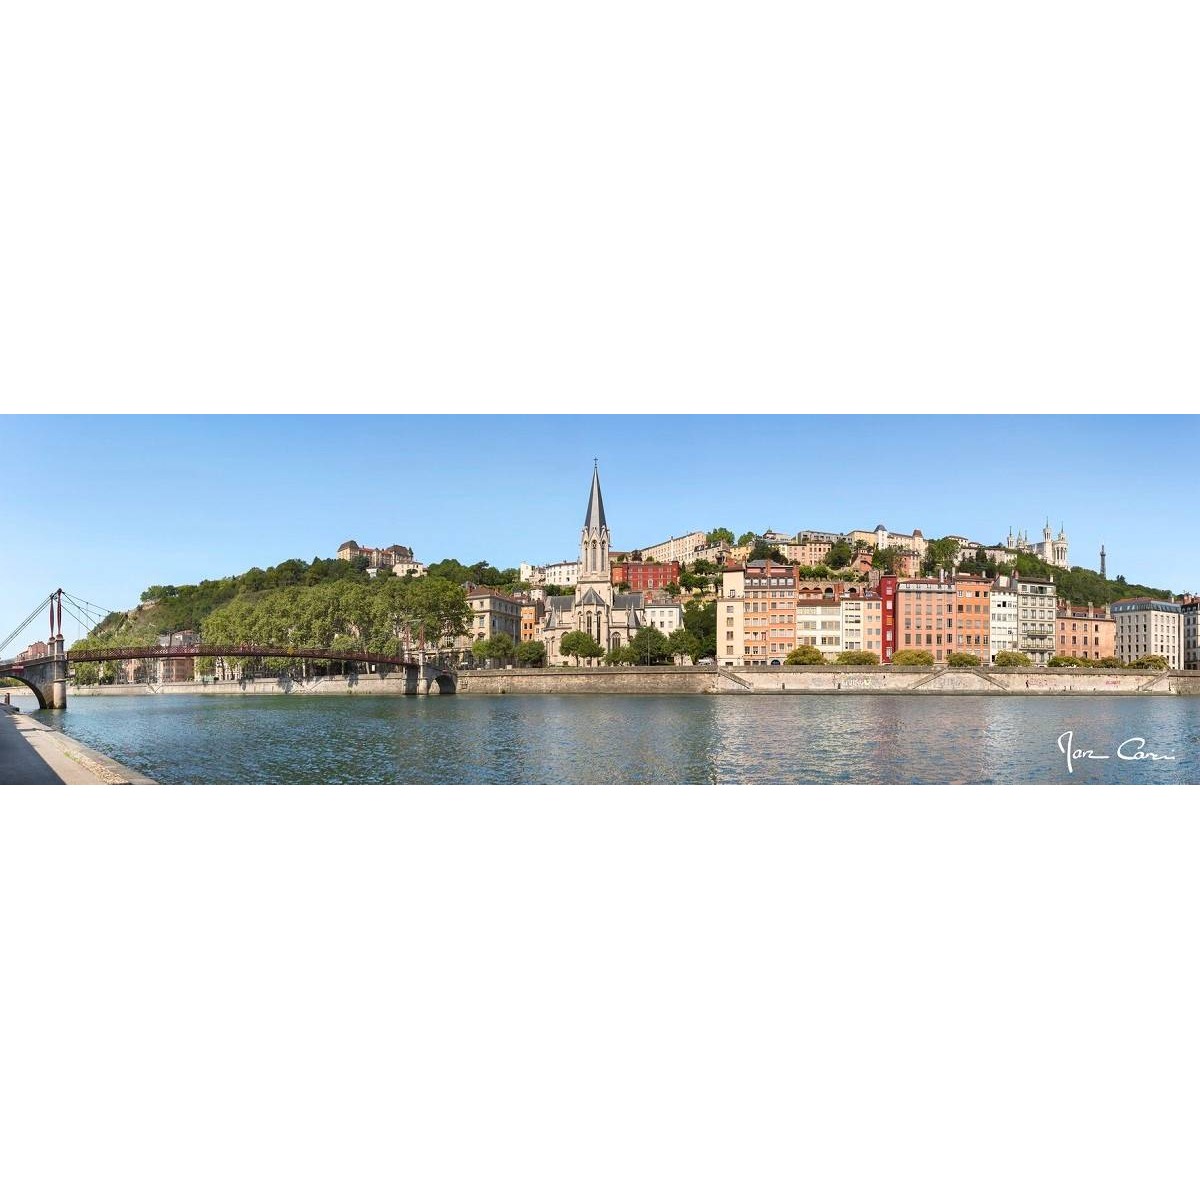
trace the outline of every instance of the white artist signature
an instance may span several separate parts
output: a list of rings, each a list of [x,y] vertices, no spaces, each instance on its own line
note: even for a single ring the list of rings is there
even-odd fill
[[[1146,739],[1139,737],[1130,737],[1116,747],[1116,759],[1123,761],[1175,761],[1177,756],[1152,753],[1145,750]],[[1057,744],[1059,751],[1066,756],[1068,773],[1073,773],[1074,762],[1082,759],[1107,760],[1113,756],[1106,754],[1100,754],[1090,749],[1075,749],[1073,743],[1074,735],[1073,731],[1066,731],[1058,737]]]

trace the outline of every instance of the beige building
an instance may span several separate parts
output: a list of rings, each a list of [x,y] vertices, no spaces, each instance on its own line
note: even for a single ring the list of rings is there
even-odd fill
[[[717,643],[717,661],[724,666],[741,666],[745,636],[744,621],[744,567],[736,564],[728,564],[723,572],[721,593],[717,603],[716,637]]]
[[[381,569],[390,571],[399,564],[412,564],[414,560],[413,552],[410,548],[396,544],[385,548],[375,548],[360,546],[356,541],[350,540],[339,545],[336,558],[346,561],[350,561],[357,557],[365,558],[368,569],[376,571]]]
[[[1158,655],[1165,658],[1171,670],[1184,670],[1184,618],[1182,605],[1176,602],[1145,597],[1114,602],[1110,607],[1115,623],[1115,654],[1124,662],[1131,662],[1148,655]]]
[[[707,544],[707,535],[699,530],[672,538],[661,543],[642,548],[640,552],[642,561],[654,560],[661,563],[677,561],[683,566],[689,566],[699,559],[706,558]]]
[[[469,651],[476,641],[489,638],[502,633],[510,637],[516,644],[522,640],[521,631],[522,602],[512,596],[491,588],[479,587],[467,593],[467,600],[472,612],[469,634],[456,640],[455,649]]]
[[[1051,579],[1000,575],[992,582],[989,606],[991,662],[1001,651],[1010,650],[1028,655],[1036,665],[1043,666],[1054,655],[1057,611],[1056,587]]]
[[[841,641],[843,650],[852,651],[860,650],[873,652],[882,659],[883,629],[883,611],[881,598],[873,593],[866,593],[860,596],[845,596],[841,601]]]

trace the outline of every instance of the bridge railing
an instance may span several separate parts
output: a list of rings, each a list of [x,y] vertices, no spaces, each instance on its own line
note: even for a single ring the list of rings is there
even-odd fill
[[[118,647],[95,648],[68,654],[71,662],[99,662],[144,659],[164,659],[206,657],[221,658],[288,658],[363,663],[412,667],[420,664],[412,657],[388,656],[362,650],[303,647],[260,646],[249,644],[201,644],[184,646]],[[427,655],[428,660],[451,668],[433,655]]]

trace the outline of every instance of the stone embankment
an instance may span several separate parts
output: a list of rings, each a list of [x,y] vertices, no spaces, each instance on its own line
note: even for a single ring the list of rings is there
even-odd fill
[[[875,694],[879,693],[1005,695],[1026,696],[1056,694],[1103,695],[1200,694],[1200,674],[1193,672],[1141,672],[1076,668],[1028,670],[995,668],[974,670],[945,668],[820,666],[746,669],[720,667],[572,668],[472,671],[460,674],[457,689],[461,694],[551,694],[595,692],[626,694]]]
[[[1023,670],[1018,668],[966,669],[910,667],[860,667],[840,666],[745,668],[664,666],[660,667],[532,668],[463,671],[457,678],[456,690],[461,695],[544,694],[794,694],[855,695],[884,693],[1036,696],[1047,695],[1200,695],[1200,672],[1143,672],[1081,668]],[[262,679],[232,682],[151,685],[133,684],[70,688],[70,696],[206,694],[211,695],[414,695],[413,682],[400,675],[363,674],[356,676],[328,676],[302,683],[290,680]]]
[[[23,784],[112,785],[130,784],[147,785],[155,782],[130,768],[19,712],[12,706],[0,705],[0,785]]]

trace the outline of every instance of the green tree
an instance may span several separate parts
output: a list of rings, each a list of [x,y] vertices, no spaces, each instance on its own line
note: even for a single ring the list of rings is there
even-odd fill
[[[668,638],[668,648],[671,656],[683,656],[689,659],[694,663],[700,655],[700,639],[684,627],[673,631]]]
[[[948,666],[955,667],[978,667],[980,664],[980,659],[975,655],[963,652],[952,652],[947,657],[946,661]]]
[[[1011,651],[1001,651],[996,654],[994,662],[997,667],[1029,667],[1033,665],[1031,658],[1024,653]]]
[[[840,652],[837,657],[837,663],[847,665],[877,665],[880,657],[875,652],[860,650],[849,650]]]
[[[1061,655],[1055,655],[1050,658],[1046,665],[1049,667],[1074,667],[1089,666],[1088,662],[1075,656]]]
[[[631,662],[643,665],[652,665],[670,661],[671,655],[668,639],[659,629],[648,626],[643,628],[629,641],[628,646]]]
[[[499,632],[490,637],[490,657],[498,660],[503,664],[510,662],[516,655],[516,646],[513,639],[508,633]]]
[[[785,661],[786,665],[819,665],[827,662],[824,655],[816,646],[802,645],[792,650],[786,657]]]
[[[546,655],[545,645],[540,641],[529,641],[521,643],[517,648],[516,656],[519,663],[524,666],[540,667],[545,665]]]
[[[944,537],[927,543],[926,552],[922,562],[922,571],[929,576],[936,575],[940,569],[945,569],[948,573],[953,571],[955,562],[960,551],[959,544],[954,538]]]
[[[737,540],[737,546],[740,547],[751,545],[757,540],[758,535],[752,531],[748,531],[740,536]]]
[[[604,654],[604,650],[592,636],[582,631],[573,631],[564,635],[560,644],[561,653],[574,658],[577,667],[581,659],[598,659]]]
[[[684,628],[695,636],[699,643],[699,657],[710,656],[715,657],[717,652],[717,602],[710,600],[693,599],[684,606]]]
[[[706,537],[706,545],[709,546],[724,544],[733,545],[736,537],[730,529],[723,527],[717,527],[708,533]]]
[[[896,652],[892,657],[892,664],[898,666],[934,666],[934,658],[932,653],[926,650],[905,649]]]
[[[872,567],[879,570],[885,574],[897,574],[900,563],[900,551],[898,547],[889,547],[885,549],[876,549],[872,556]]]
[[[1158,655],[1145,655],[1128,664],[1130,669],[1159,671],[1165,671],[1169,669],[1169,663],[1165,657]]]
[[[840,539],[831,545],[824,557],[825,564],[832,569],[839,570],[848,566],[853,559],[853,551],[849,542],[844,539]]]

